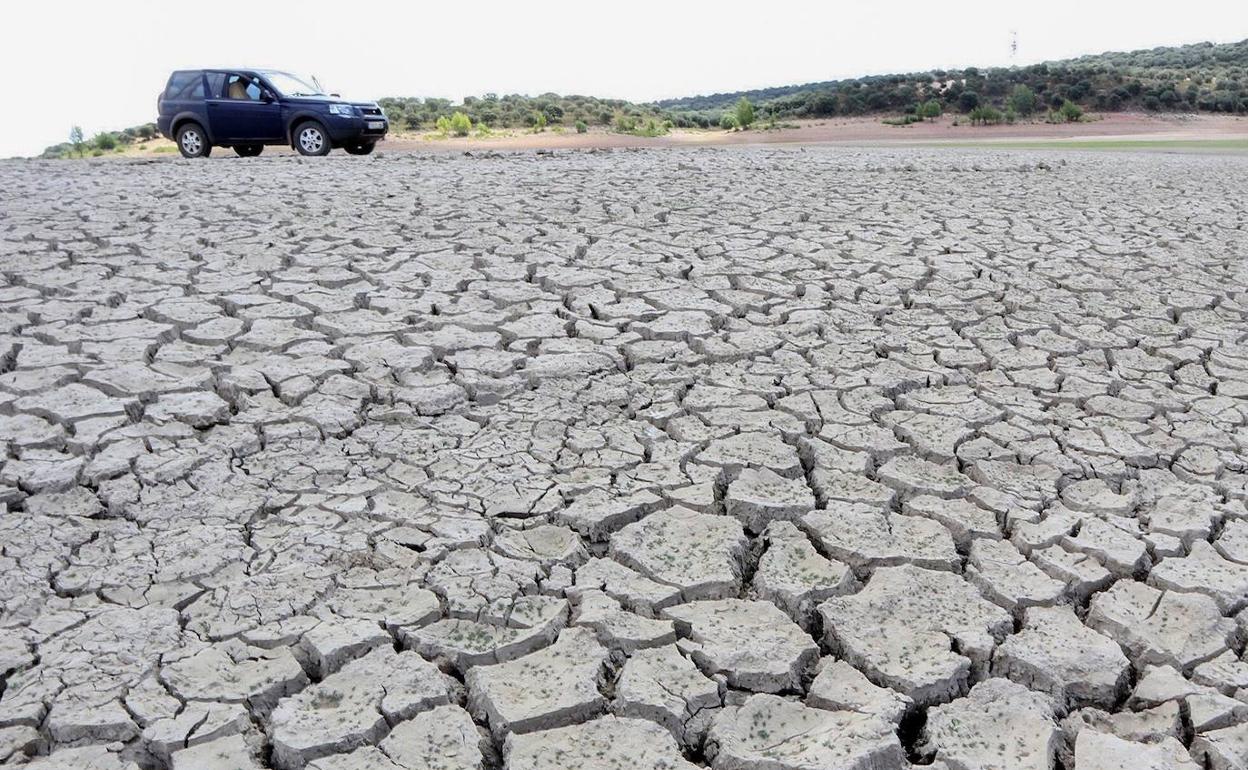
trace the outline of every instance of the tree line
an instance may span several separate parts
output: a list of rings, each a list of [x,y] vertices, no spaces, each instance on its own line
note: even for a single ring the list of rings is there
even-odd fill
[[[467,134],[470,129],[483,134],[494,128],[539,130],[571,128],[583,132],[592,126],[641,135],[659,135],[673,127],[746,129],[758,119],[774,126],[779,119],[901,113],[903,122],[929,119],[945,112],[964,113],[972,123],[994,123],[1039,115],[1048,120],[1078,120],[1086,109],[1107,112],[1125,110],[1248,113],[1248,40],[1227,44],[1204,43],[1126,52],[1113,52],[1013,68],[966,68],[857,78],[640,103],[589,96],[546,93],[537,96],[488,94],[465,98],[458,104],[443,98],[388,97],[378,100],[396,130]],[[80,136],[45,149],[43,157],[100,154],[156,135],[154,123],[114,132],[102,132],[88,139]]]
[[[1204,111],[1230,113],[1248,113],[1248,40],[1227,44],[1205,43],[1128,52],[1114,52],[1014,68],[975,68],[875,76],[658,101],[656,107],[674,113],[717,115],[731,109],[743,97],[755,103],[764,114],[786,117],[824,117],[896,112],[916,113],[919,106],[935,100],[945,109],[969,113],[978,106],[1008,108],[1007,102],[1019,85],[1027,88],[1037,100],[1031,111],[1061,110],[1067,102],[1086,110]]]

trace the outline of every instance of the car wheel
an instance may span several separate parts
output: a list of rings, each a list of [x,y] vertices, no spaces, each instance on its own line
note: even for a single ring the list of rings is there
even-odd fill
[[[254,145],[240,145],[234,147],[234,151],[241,157],[252,157],[259,156],[263,150],[263,145],[256,144]]]
[[[324,126],[315,121],[307,121],[298,125],[293,132],[293,143],[295,148],[301,155],[310,156],[323,156],[328,154],[331,149],[329,137]]]
[[[345,146],[346,152],[353,155],[368,155],[373,152],[376,143],[368,142],[361,142],[363,143],[350,144]]]
[[[209,157],[211,146],[204,131],[198,123],[188,123],[180,127],[176,135],[176,140],[179,150],[183,157],[190,158]]]

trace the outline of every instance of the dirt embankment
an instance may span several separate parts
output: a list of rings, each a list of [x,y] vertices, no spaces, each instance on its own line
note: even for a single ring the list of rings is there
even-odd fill
[[[1033,122],[993,126],[971,126],[964,118],[948,115],[933,121],[901,127],[883,124],[878,116],[789,122],[782,128],[732,132],[720,130],[677,130],[660,137],[632,136],[595,127],[586,133],[548,130],[538,134],[520,130],[500,130],[487,137],[441,137],[433,133],[394,132],[377,149],[387,152],[470,152],[521,150],[761,145],[774,144],[841,144],[870,146],[942,143],[961,144],[1039,141],[1133,139],[1188,141],[1215,140],[1248,140],[1248,118],[1232,116],[1110,113],[1079,123],[1053,124]],[[176,155],[176,146],[162,138],[128,147],[104,157],[154,157]],[[284,147],[267,147],[264,154],[288,154],[294,151]],[[215,148],[214,157],[235,157],[228,148]]]
[[[857,144],[895,144],[941,142],[976,142],[1111,138],[1127,139],[1136,138],[1187,140],[1248,138],[1248,118],[1229,116],[1110,113],[1084,122],[1060,124],[1033,122],[993,126],[972,126],[962,117],[955,126],[953,115],[904,127],[885,125],[877,118],[851,118],[803,121],[787,124],[794,127],[733,132],[718,130],[677,130],[661,137],[641,137],[593,129],[585,134],[544,132],[539,134],[511,131],[488,137],[436,138],[429,134],[395,134],[382,145],[388,151],[417,150],[449,150],[458,151],[536,149],[570,149],[791,143],[800,144],[840,143]]]

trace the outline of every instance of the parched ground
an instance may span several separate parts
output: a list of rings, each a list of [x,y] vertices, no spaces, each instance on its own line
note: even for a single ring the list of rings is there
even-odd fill
[[[38,770],[473,770],[849,770],[911,767],[1097,770],[1242,768],[1248,756],[1248,330],[1248,160],[1236,157],[754,148],[526,155],[0,164],[0,763]]]

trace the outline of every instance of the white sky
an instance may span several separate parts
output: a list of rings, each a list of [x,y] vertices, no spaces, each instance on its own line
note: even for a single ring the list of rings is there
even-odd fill
[[[1030,0],[895,0],[796,2],[785,0],[633,0],[607,3],[594,0],[443,0],[439,2],[272,0],[223,4],[142,0],[74,2],[16,0],[0,4],[0,69],[10,87],[0,100],[0,157],[40,152],[45,145],[64,141],[75,122],[89,135],[155,119],[156,98],[172,69],[207,66],[274,67],[318,76],[329,89],[357,99],[397,95],[460,97],[485,93],[582,93],[637,101],[929,68],[1008,65],[1010,31],[1019,31],[1018,64],[1090,53],[1204,41],[1227,42],[1248,38],[1248,3],[1243,0]]]

